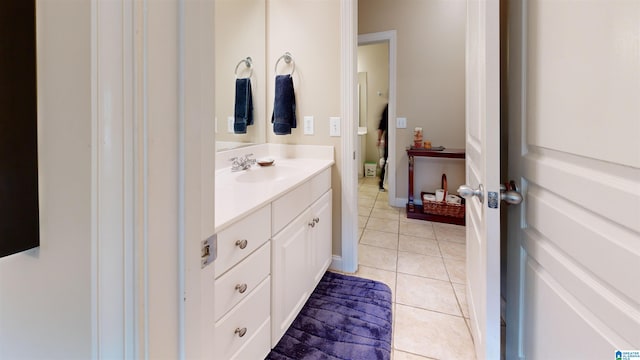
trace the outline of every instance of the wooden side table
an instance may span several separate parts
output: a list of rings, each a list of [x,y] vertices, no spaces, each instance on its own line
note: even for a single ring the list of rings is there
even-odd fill
[[[407,148],[408,162],[408,193],[407,214],[407,218],[420,219],[430,221],[447,223],[461,225],[465,225],[465,218],[458,218],[429,214],[425,214],[422,206],[415,206],[413,193],[414,183],[414,157],[421,157],[447,158],[454,159],[465,159],[465,149],[444,149],[440,151],[434,150],[429,150],[421,148],[412,148]]]

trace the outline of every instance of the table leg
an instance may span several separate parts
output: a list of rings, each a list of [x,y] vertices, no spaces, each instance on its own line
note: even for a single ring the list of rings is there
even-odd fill
[[[408,200],[409,198],[408,205],[408,211],[411,212],[415,212],[413,192],[413,187],[414,187],[413,183],[414,175],[414,156],[408,156]]]

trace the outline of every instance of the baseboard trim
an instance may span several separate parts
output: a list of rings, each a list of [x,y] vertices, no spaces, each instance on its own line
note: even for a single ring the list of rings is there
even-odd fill
[[[401,208],[405,207],[408,201],[408,199],[406,198],[394,198],[391,204],[390,205],[397,207],[401,207]]]
[[[337,255],[333,255],[331,264],[330,265],[330,270],[348,274],[352,274],[356,272],[357,270],[357,266],[356,269],[345,269],[345,263],[343,260],[342,256]]]
[[[342,272],[343,270],[343,261],[342,257],[337,255],[333,255],[332,257],[332,261],[330,265],[330,269],[333,270]]]

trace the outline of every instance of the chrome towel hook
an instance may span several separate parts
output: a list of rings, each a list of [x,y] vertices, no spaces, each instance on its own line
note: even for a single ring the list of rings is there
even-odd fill
[[[238,70],[241,64],[244,63],[246,68],[249,69],[249,75],[246,77],[250,78],[252,75],[253,69],[252,65],[252,61],[251,57],[246,57],[248,58],[243,59],[236,65],[234,73],[235,73],[235,77],[238,78]]]
[[[294,61],[292,56],[289,52],[285,52],[276,62],[274,70],[277,75],[278,71],[278,65],[280,61],[284,59],[285,63],[292,66],[292,69],[290,75],[294,75],[293,74],[295,70],[295,61]]]

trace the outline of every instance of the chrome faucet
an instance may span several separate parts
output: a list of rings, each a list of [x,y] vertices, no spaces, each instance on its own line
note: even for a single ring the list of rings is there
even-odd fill
[[[233,172],[245,170],[249,169],[252,165],[256,164],[256,159],[252,158],[253,154],[247,154],[242,156],[230,158],[229,161],[232,161],[232,165],[231,170]]]

